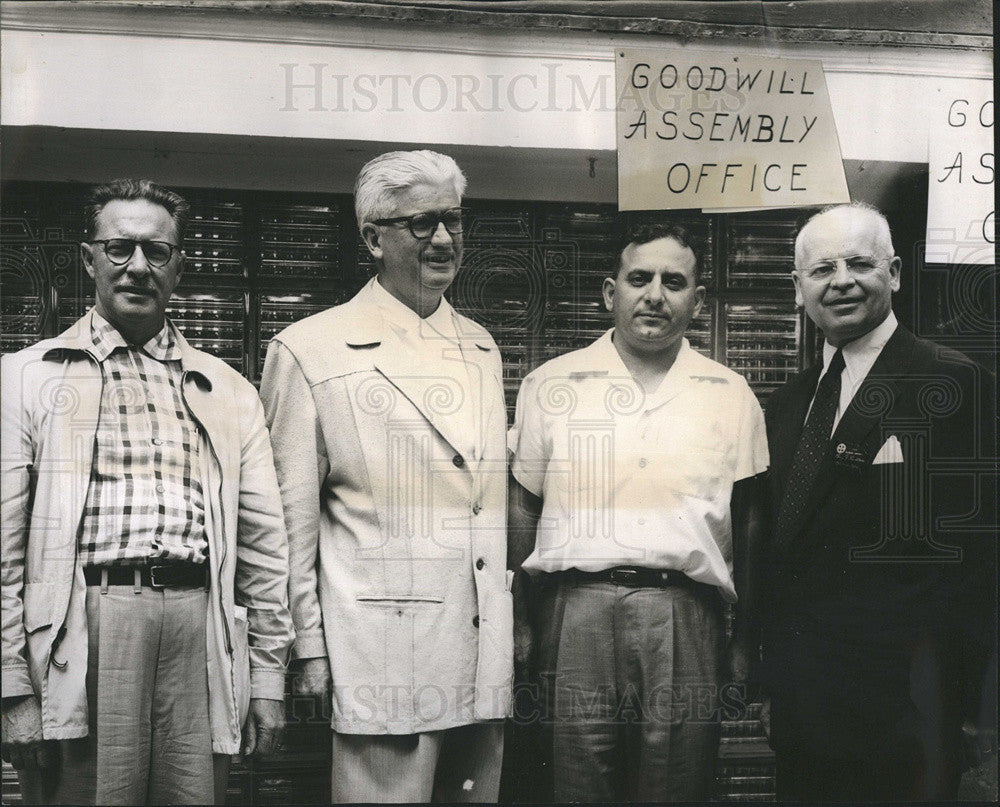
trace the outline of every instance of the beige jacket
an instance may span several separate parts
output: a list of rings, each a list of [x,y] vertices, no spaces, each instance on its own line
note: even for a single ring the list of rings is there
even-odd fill
[[[290,552],[290,603],[297,633],[294,652],[298,658],[329,656],[333,680],[333,728],[341,733],[416,733],[507,716],[510,706],[512,674],[512,607],[506,568],[506,479],[505,417],[499,349],[486,331],[469,319],[452,314],[461,345],[454,358],[465,362],[476,391],[471,402],[482,439],[474,456],[464,456],[457,447],[470,443],[447,415],[455,400],[434,368],[419,367],[400,347],[397,322],[386,322],[369,285],[347,303],[298,322],[276,336],[269,347],[261,387],[284,505]]]
[[[63,334],[2,359],[2,690],[5,697],[35,693],[42,705],[43,734],[47,740],[85,737],[88,732],[86,685],[88,645],[83,571],[77,556],[77,535],[89,482],[102,390],[102,374],[90,353],[90,312]],[[198,460],[206,504],[206,524],[211,572],[211,595],[207,629],[208,673],[213,751],[237,754],[250,696],[283,700],[286,656],[294,636],[287,604],[287,548],[272,457],[261,405],[252,386],[224,362],[194,349],[175,331],[182,355],[184,401],[202,429]]]

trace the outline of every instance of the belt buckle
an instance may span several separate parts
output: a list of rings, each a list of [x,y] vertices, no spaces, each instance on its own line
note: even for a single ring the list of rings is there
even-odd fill
[[[161,590],[167,587],[166,583],[159,582],[156,574],[158,570],[165,570],[170,568],[162,564],[160,565],[152,565],[148,566],[149,576],[149,582],[150,588],[157,590]]]
[[[611,570],[610,578],[611,582],[617,585],[634,587],[639,576],[638,570],[630,568],[615,568]]]

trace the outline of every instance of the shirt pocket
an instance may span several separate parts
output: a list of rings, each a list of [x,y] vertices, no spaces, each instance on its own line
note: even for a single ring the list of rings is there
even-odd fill
[[[655,433],[655,444],[661,453],[657,465],[661,469],[664,485],[682,495],[707,500],[716,500],[731,480],[731,460],[728,450],[725,425],[704,412],[697,416],[686,413],[661,418]]]
[[[671,452],[668,459],[666,477],[670,486],[684,495],[711,501],[717,500],[724,489],[727,477],[726,454],[718,449],[700,445],[688,445],[681,451]]]

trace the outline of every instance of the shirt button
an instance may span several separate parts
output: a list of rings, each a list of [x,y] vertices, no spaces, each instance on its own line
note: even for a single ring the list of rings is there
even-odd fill
[[[153,438],[151,442],[154,446],[159,446],[163,444],[163,440],[159,438]]]
[[[646,521],[644,518],[639,518],[637,522],[639,526],[640,525],[641,526],[645,525]]]
[[[475,628],[479,628],[480,622],[479,616],[477,615],[473,617],[472,623]]]
[[[647,461],[645,458],[641,458],[638,463],[639,467],[642,468],[646,467],[647,463]]]
[[[161,494],[165,492],[165,488],[163,484],[158,484],[156,487],[156,492]]]
[[[452,461],[456,468],[462,468],[464,465],[464,458],[459,454],[455,454]]]
[[[482,570],[485,566],[485,560],[482,558],[477,559],[477,560],[475,565],[477,570]]]
[[[476,502],[472,507],[472,511],[474,515],[478,515],[482,511],[482,507],[480,503]]]

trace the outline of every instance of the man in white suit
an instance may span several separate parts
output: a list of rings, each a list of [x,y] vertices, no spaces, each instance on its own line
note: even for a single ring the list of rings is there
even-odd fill
[[[271,432],[290,545],[290,602],[297,632],[294,654],[301,661],[300,692],[333,695],[332,801],[497,801],[504,718],[509,713],[512,672],[512,611],[506,563],[506,426],[499,350],[486,330],[456,313],[442,296],[459,272],[463,244],[461,196],[467,182],[453,159],[430,151],[384,153],[361,168],[355,187],[355,209],[361,233],[377,265],[377,275],[351,301],[289,326],[269,346],[260,390]]]

